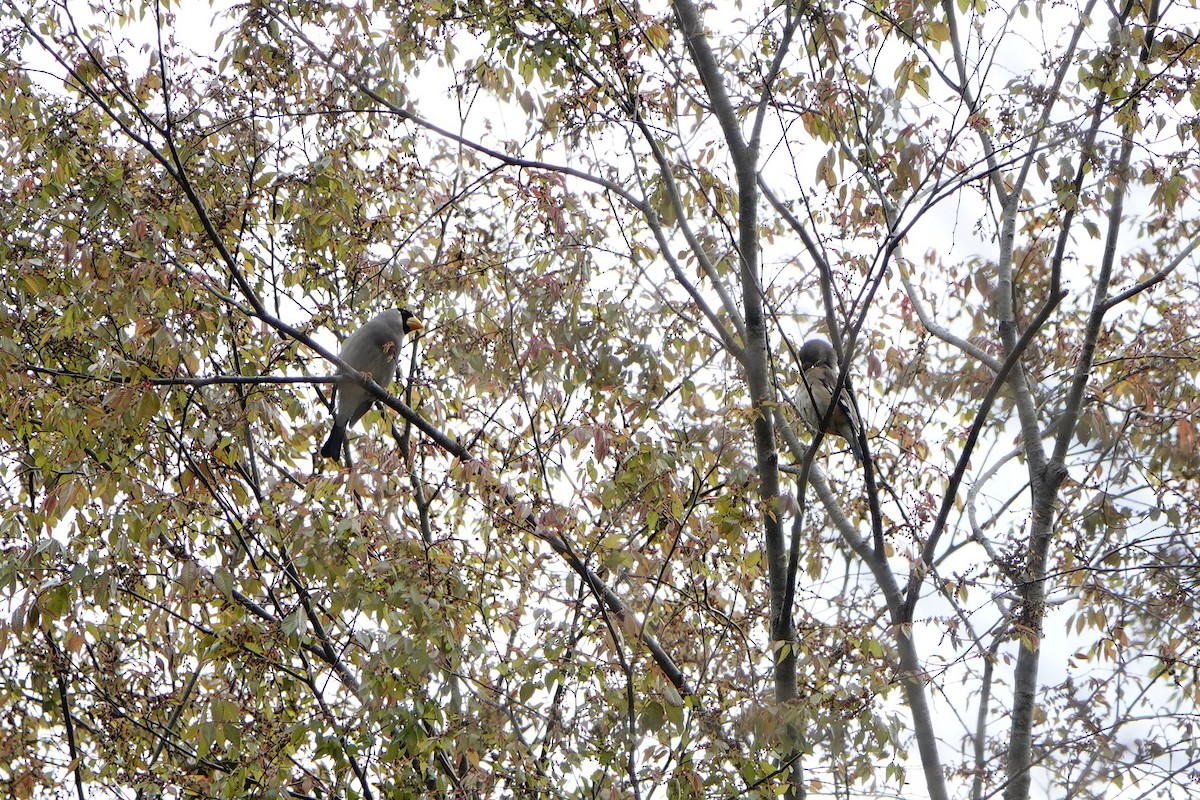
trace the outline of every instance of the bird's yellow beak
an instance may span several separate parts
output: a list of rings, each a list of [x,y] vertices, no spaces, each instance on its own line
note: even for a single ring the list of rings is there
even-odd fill
[[[411,316],[407,321],[406,326],[410,332],[414,332],[420,330],[424,327],[423,322],[415,316]]]

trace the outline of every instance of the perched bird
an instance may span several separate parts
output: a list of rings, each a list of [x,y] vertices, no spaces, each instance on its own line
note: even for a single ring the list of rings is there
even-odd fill
[[[424,323],[407,309],[383,311],[367,322],[344,341],[339,354],[340,358],[361,375],[368,376],[385,389],[393,381],[402,340],[407,334],[421,329]],[[343,449],[347,428],[355,423],[370,409],[375,399],[368,389],[349,376],[348,372],[342,368],[336,386],[336,407],[332,429],[320,452],[322,456],[338,460]]]
[[[801,385],[797,393],[796,403],[802,420],[811,431],[816,432],[821,429],[821,422],[825,417],[838,382],[839,369],[836,352],[828,342],[820,339],[810,339],[804,343],[799,352],[801,371]],[[848,378],[844,383],[826,423],[825,432],[834,434],[846,440],[857,461],[861,463],[863,455],[860,437],[863,428]]]

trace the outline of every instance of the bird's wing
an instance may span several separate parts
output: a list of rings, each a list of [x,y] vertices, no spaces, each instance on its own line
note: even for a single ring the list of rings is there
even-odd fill
[[[853,429],[857,436],[862,431],[863,427],[856,400],[852,387],[848,379],[847,379],[839,396],[838,404],[839,408],[844,415],[847,422]]]

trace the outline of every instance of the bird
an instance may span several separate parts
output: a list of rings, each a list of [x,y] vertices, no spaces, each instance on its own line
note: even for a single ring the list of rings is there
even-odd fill
[[[338,356],[355,372],[364,377],[369,377],[385,389],[393,381],[402,340],[407,334],[423,329],[423,322],[407,309],[390,309],[380,313],[364,324],[344,341]],[[323,457],[339,460],[343,448],[348,427],[354,424],[370,409],[376,398],[352,376],[353,373],[342,368],[339,372],[335,390],[336,402],[332,429],[320,452]]]
[[[829,414],[824,430],[846,440],[856,460],[861,463],[863,459],[861,436],[863,428],[848,378],[843,383],[842,390],[838,394],[833,410],[829,412],[829,404],[838,383],[839,369],[837,355],[832,345],[822,339],[813,338],[806,341],[799,351],[801,385],[797,393],[796,405],[804,424],[814,433],[821,430],[821,421]]]

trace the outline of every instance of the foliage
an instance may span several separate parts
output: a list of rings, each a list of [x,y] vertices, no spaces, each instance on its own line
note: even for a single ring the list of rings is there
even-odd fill
[[[1193,796],[1200,652],[1197,624],[1197,280],[1200,14],[1180,4],[770,3],[715,7],[599,2],[251,3],[213,10],[192,4],[5,2],[0,90],[1,316],[0,785],[13,796],[390,797],[1067,796]],[[427,328],[403,356],[403,378],[353,435],[350,468],[320,461],[336,338],[388,305],[418,310]],[[828,437],[801,439],[792,407],[799,345],[811,332],[838,346],[870,428],[864,469]]]

